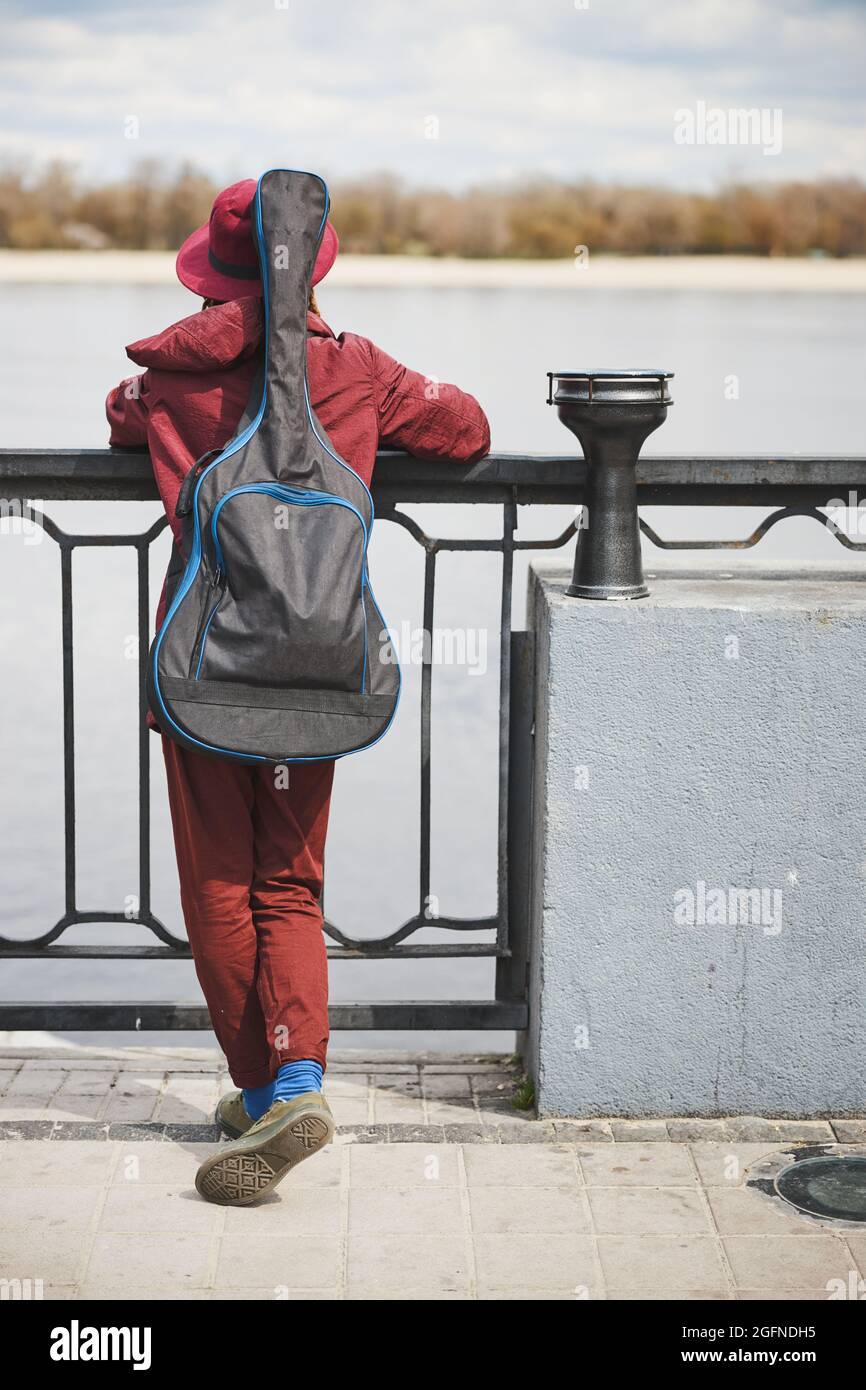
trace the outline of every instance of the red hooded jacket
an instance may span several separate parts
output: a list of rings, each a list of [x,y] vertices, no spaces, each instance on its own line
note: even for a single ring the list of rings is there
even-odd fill
[[[222,446],[232,437],[251,390],[264,330],[261,300],[249,296],[203,310],[150,337],[127,346],[128,357],[147,369],[143,375],[125,380],[108,395],[106,406],[112,446],[149,447],[157,485],[176,540],[182,529],[175,515],[177,496],[186,471],[208,450]],[[407,369],[367,339],[354,334],[335,335],[319,316],[308,312],[308,376],[312,406],[336,449],[369,486],[379,446],[401,449],[421,459],[471,463],[488,453],[490,440],[487,418],[475,399],[457,388]]]

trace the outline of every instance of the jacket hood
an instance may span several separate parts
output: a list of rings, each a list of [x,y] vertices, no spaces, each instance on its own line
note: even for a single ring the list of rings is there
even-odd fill
[[[262,343],[264,335],[264,318],[261,300],[253,297],[245,297],[206,309],[181,320],[155,335],[136,341],[126,347],[127,356],[138,365],[163,371],[204,372],[228,368],[252,356]],[[321,317],[307,312],[307,332],[315,336],[334,336]]]

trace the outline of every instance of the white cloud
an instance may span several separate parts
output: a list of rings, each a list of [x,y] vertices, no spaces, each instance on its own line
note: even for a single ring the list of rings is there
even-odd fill
[[[330,177],[387,168],[413,181],[458,184],[542,171],[707,186],[725,177],[731,166],[730,148],[677,146],[672,139],[673,111],[701,100],[717,105],[782,107],[785,124],[784,154],[771,160],[752,147],[736,150],[739,173],[759,178],[804,177],[823,172],[863,172],[866,159],[860,76],[866,63],[866,13],[861,5],[837,0],[668,0],[589,0],[589,10],[577,10],[571,0],[436,0],[414,7],[392,0],[291,1],[283,11],[270,0],[155,0],[150,5],[102,0],[6,4],[0,66],[0,149],[34,159],[77,157],[90,177],[116,176],[139,158],[192,159],[216,176],[258,171],[271,162],[321,167]],[[124,140],[123,120],[137,114],[141,129],[138,141]],[[424,117],[439,117],[440,139],[424,140]]]

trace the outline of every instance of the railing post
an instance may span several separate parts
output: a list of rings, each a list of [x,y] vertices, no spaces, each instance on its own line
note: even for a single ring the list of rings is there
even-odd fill
[[[587,467],[584,507],[577,543],[572,584],[567,589],[568,595],[588,599],[636,599],[649,595],[643,576],[636,485],[636,465],[643,442],[664,420],[671,400],[667,384],[673,373],[635,369],[631,371],[549,372],[548,404],[556,404],[559,417],[581,443]]]

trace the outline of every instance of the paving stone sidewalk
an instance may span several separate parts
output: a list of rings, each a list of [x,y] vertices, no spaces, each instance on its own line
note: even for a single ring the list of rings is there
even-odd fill
[[[510,1059],[335,1052],[325,1085],[339,1127],[335,1144],[294,1171],[271,1197],[253,1208],[225,1209],[202,1202],[193,1189],[194,1170],[219,1142],[211,1120],[217,1096],[230,1086],[221,1058],[206,1049],[5,1049],[0,1052],[0,1291],[14,1297],[29,1279],[44,1298],[171,1299],[720,1299],[825,1299],[866,1295],[866,1227],[802,1216],[773,1194],[772,1177],[794,1158],[814,1152],[866,1152],[866,1121],[845,1119],[798,1122],[745,1117],[716,1121],[540,1121],[512,1105],[520,1070]]]

